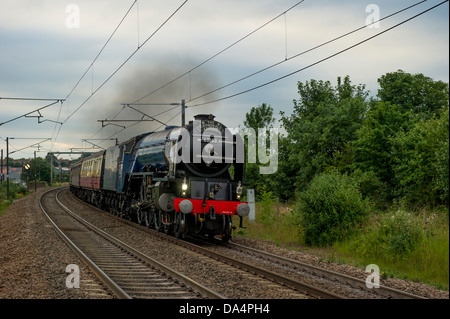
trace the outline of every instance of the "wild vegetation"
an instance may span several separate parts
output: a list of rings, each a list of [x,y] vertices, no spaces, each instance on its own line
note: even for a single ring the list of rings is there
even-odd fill
[[[292,114],[281,113],[281,126],[286,133],[279,138],[278,159],[278,171],[271,175],[260,175],[258,169],[259,163],[247,164],[246,169],[248,188],[255,188],[259,199],[257,221],[239,233],[261,237],[263,233],[273,232],[271,239],[281,243],[303,247],[327,249],[333,258],[341,258],[360,265],[376,263],[388,274],[424,281],[448,289],[449,245],[449,85],[420,74],[411,74],[399,70],[382,76],[377,80],[380,87],[375,97],[370,97],[363,84],[353,85],[348,77],[338,79],[336,87],[328,81],[312,80],[298,83],[299,98],[294,101]],[[253,128],[274,126],[273,109],[264,103],[248,112],[243,126]],[[288,211],[275,217],[273,211],[275,197],[289,202]]]
[[[7,186],[6,181],[5,181],[0,184],[0,215],[4,213],[6,213],[5,212],[7,208],[14,200],[19,198],[26,194],[27,191],[26,188],[22,187],[17,184],[13,183],[10,183],[9,195],[9,199],[7,193]]]

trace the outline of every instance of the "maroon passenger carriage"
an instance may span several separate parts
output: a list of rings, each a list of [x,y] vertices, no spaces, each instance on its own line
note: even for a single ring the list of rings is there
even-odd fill
[[[103,159],[104,151],[91,155],[85,158],[71,167],[70,176],[70,182],[72,190],[76,190],[76,195],[82,199],[89,202],[95,202],[96,198],[100,195],[102,184]]]

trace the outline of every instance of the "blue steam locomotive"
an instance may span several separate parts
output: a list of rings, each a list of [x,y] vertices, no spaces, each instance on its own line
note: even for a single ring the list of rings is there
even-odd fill
[[[72,166],[70,173],[70,186],[73,193],[83,200],[113,214],[180,238],[188,234],[200,234],[212,237],[218,235],[225,241],[230,239],[232,231],[232,216],[238,214],[241,218],[249,214],[249,205],[241,200],[244,166],[243,156],[244,144],[239,134],[232,134],[222,123],[215,121],[213,115],[197,115],[188,125],[177,127],[167,127],[162,131],[142,134],[120,144],[86,157]]]

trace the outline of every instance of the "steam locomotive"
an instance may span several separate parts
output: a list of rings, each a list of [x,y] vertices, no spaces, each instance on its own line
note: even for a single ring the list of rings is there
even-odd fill
[[[232,227],[232,216],[237,214],[241,218],[249,214],[249,205],[241,201],[244,166],[243,154],[244,150],[243,141],[239,134],[233,134],[221,123],[214,120],[214,116],[210,114],[197,115],[188,125],[179,127],[171,126],[162,131],[142,134],[120,144],[86,157],[72,166],[70,172],[70,188],[75,195],[85,201],[113,214],[180,238],[188,234],[199,234],[210,237],[219,236],[225,241],[231,239]]]

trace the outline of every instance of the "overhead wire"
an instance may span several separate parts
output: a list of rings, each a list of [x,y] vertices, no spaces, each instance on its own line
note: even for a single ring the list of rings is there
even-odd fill
[[[93,66],[93,65],[97,60],[103,51],[117,31],[122,24],[125,19],[128,15],[131,10],[137,2],[137,0],[134,0],[132,4],[120,21],[112,33],[107,40],[94,59],[89,66],[75,85],[67,95],[66,97],[66,101],[86,75]]]
[[[344,34],[324,42],[309,49],[288,57],[283,60],[236,80],[229,83],[218,88],[198,96],[189,100],[188,102],[191,102],[216,92],[252,77],[270,69],[280,65],[293,59],[310,52],[343,38],[355,33],[364,29],[368,26],[373,24],[378,23],[383,20],[387,19],[412,8],[427,1],[428,0],[423,0],[397,11],[371,23],[357,28]],[[282,78],[270,82],[264,85],[256,87],[228,97],[214,100],[189,106],[189,107],[193,107],[208,104],[219,101],[249,92],[260,87],[267,85],[282,79]],[[294,74],[304,70],[323,61],[319,61],[313,64],[293,73]],[[335,55],[328,57],[330,58]],[[344,52],[340,52],[339,54]],[[291,75],[287,75],[286,77]]]
[[[138,124],[140,124],[141,123],[137,121],[134,123],[129,125],[117,132],[103,139],[103,142],[119,134],[125,130]],[[179,108],[179,106],[175,106],[173,107],[168,109],[153,116],[158,116],[173,110],[173,109],[178,108]],[[177,116],[181,114],[181,111],[179,111],[176,115],[170,118],[167,122],[168,123],[174,119]],[[154,130],[155,131],[157,131],[163,127],[165,125],[161,125]],[[98,143],[101,144],[102,142]]]
[[[126,108],[125,104],[119,111],[120,112],[118,112],[111,118],[112,120],[116,119],[119,114]],[[93,137],[102,131],[104,127],[101,127],[99,130],[88,138],[89,139],[93,138]]]
[[[246,90],[214,100],[189,106],[194,107],[213,103],[235,97],[252,91],[261,88],[305,70],[339,55],[354,48],[410,21],[426,13],[449,1],[445,0],[434,6],[425,10],[382,31],[326,57],[299,69],[285,75]],[[185,4],[189,0],[186,0],[141,44],[103,83],[80,105],[63,121],[63,125],[97,92],[133,57],[137,51],[145,45]],[[194,98],[190,100],[191,102],[205,96],[267,70],[299,56],[354,33],[366,27],[366,26],[358,28],[338,37],[332,39],[312,48],[287,58],[287,48],[286,51],[286,59],[245,77],[221,87],[215,90]],[[183,74],[154,91],[144,96],[133,102],[136,103],[193,71],[246,38],[264,26],[264,25],[240,39],[211,57],[192,69]],[[427,1],[424,0],[410,6],[387,16],[373,23],[381,21],[420,4]],[[68,95],[69,96],[92,66],[92,63],[79,81]],[[176,106],[154,116],[156,116],[170,111],[178,107]],[[168,121],[170,121],[181,113],[180,111]],[[286,11],[270,21],[272,21],[286,13]],[[115,116],[116,118],[123,110],[122,108]],[[126,16],[136,2],[136,0],[126,14]],[[304,0],[294,5],[291,9],[304,1]],[[126,129],[137,124],[136,123],[124,128]],[[62,124],[55,139],[55,142],[62,126]],[[119,134],[122,130],[111,136]],[[97,59],[101,52],[94,58]],[[97,135],[100,131],[91,136]]]
[[[8,153],[11,154],[23,151],[23,150],[34,147],[34,146],[38,146],[38,148],[41,148],[40,144],[41,144],[49,140],[50,140],[50,138],[46,138],[41,141],[37,142],[25,147],[18,149],[15,147],[9,142],[9,147],[14,149],[14,151]]]
[[[266,26],[293,9],[306,0],[301,0],[289,8],[257,28],[226,47],[210,57],[188,71],[178,76],[172,80],[168,82],[162,86],[147,94],[131,103],[129,104],[133,104],[138,102],[151,95],[173,83],[181,78],[202,66],[218,56],[231,48],[241,42],[255,33]]]
[[[173,83],[188,74],[204,65],[218,56],[244,40],[266,26],[293,9],[306,0],[301,0],[296,3],[284,11],[247,34],[226,47],[205,60],[196,66],[192,68],[188,71],[180,75],[158,88],[136,100],[129,104],[135,104],[139,102],[145,98],[151,95]],[[122,129],[122,130],[107,138],[105,138],[105,141],[111,137],[116,135],[124,130],[137,124],[139,124],[135,123],[128,126]],[[155,115],[155,117],[166,112],[179,107],[177,106]],[[103,128],[96,132],[93,136],[97,135]],[[168,121],[170,121],[178,115],[176,115]],[[161,125],[158,129],[162,127]],[[119,113],[123,110],[122,109]]]
[[[91,95],[90,95],[70,114],[67,117],[62,123],[54,140],[56,140],[60,133],[62,126],[77,112],[105,85],[139,50],[166,24],[189,0],[185,0],[180,6],[178,6],[176,10],[172,12],[166,20],[149,36],[145,40],[141,45],[137,47],[137,49],[132,52],[119,67],[116,68],[100,86],[93,90]],[[127,13],[131,10],[131,6]],[[132,4],[134,5],[136,1]],[[85,73],[90,69],[88,69]]]
[[[40,99],[22,98],[6,98],[2,97],[0,99],[19,100],[30,100],[49,101],[55,101],[44,106],[27,113],[21,115],[14,118],[1,123],[0,122],[0,126],[11,122],[21,118],[24,117],[31,117],[31,114],[38,112],[40,115],[40,111],[49,107],[59,102],[62,104],[64,100],[60,99]],[[38,116],[34,116],[32,117],[36,117]]]
[[[97,60],[119,28],[122,24],[125,19],[128,15],[131,10],[137,2],[137,0],[134,0],[133,2],[113,31],[109,37],[88,67],[77,82],[76,83],[72,89],[70,90],[65,99],[67,101],[71,95],[78,86],[89,71]],[[54,138],[57,126],[56,124],[52,134],[52,145],[51,149],[53,149],[54,144],[53,140],[53,136]],[[58,122],[61,114],[62,106],[61,104],[57,119]],[[61,131],[62,123],[55,138],[55,142],[59,135],[60,129]]]
[[[362,44],[383,34],[423,14],[449,1],[450,0],[445,0],[438,4],[397,24],[389,28],[346,48],[326,57],[307,66],[285,75],[275,79],[254,87],[225,97],[202,103],[189,106],[194,107],[213,103],[235,97],[252,91],[263,87],[293,75],[328,60],[345,52]]]
[[[318,64],[327,60],[335,56],[347,51],[384,33],[434,8],[433,7],[392,27],[347,48],[303,68],[276,79],[250,89],[228,96],[210,101],[188,106],[193,107],[212,103],[227,99],[244,94],[270,84],[280,80]],[[327,44],[331,43],[365,28],[370,24],[368,24],[341,35],[300,53],[294,55],[282,61],[272,65],[238,80],[221,87],[215,90],[202,95],[190,100],[193,101],[236,83],[267,70],[292,59],[319,48]],[[199,67],[232,46],[231,45],[187,72],[164,85],[158,89],[135,101],[135,103],[150,95],[160,89],[166,86]],[[371,23],[372,24],[377,23],[414,7],[428,0],[424,0],[397,11]],[[274,20],[302,2],[304,1],[301,1],[270,21]],[[261,28],[262,26],[236,42],[232,45],[236,44]],[[136,122],[111,136],[114,136],[126,129],[137,124]],[[266,22],[265,26],[270,22]],[[445,1],[440,4],[443,4]],[[171,109],[177,108],[175,107]]]
[[[90,100],[90,98],[104,86],[132,57],[151,39],[169,20],[189,1],[185,0],[160,26],[140,45],[128,58],[125,59],[125,60],[97,89],[93,91],[91,95],[79,106],[63,121],[63,124],[67,122],[81,107],[85,105],[86,102]]]
[[[119,131],[108,137],[104,138],[102,142],[99,142],[99,144],[105,141],[127,129],[140,123],[136,119],[136,123],[130,124],[130,125],[123,128]],[[172,110],[180,107],[177,105],[173,107],[165,110],[152,116],[152,117],[156,117],[168,112],[172,111]],[[114,116],[109,120],[113,120],[116,119],[119,114],[127,107],[127,105],[123,105],[122,109]],[[89,138],[87,139],[91,139],[92,138],[99,133],[105,128],[103,127],[100,128],[100,129]],[[175,116],[173,117],[166,122],[169,123]],[[162,127],[163,125],[162,125],[158,127],[158,129]]]

